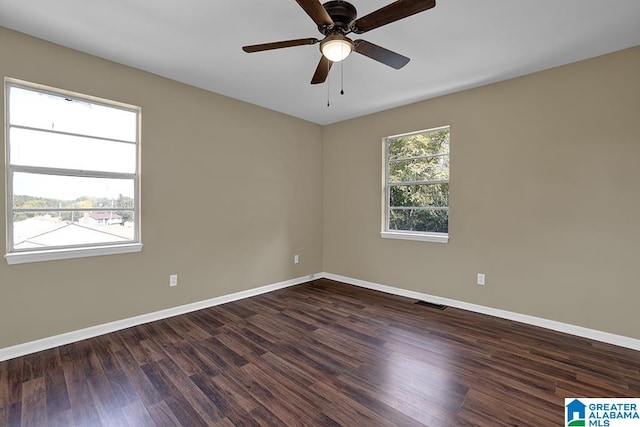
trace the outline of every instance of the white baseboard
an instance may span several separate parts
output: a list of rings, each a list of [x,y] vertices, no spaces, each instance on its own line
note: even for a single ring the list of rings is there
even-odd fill
[[[133,317],[74,331],[53,336],[22,344],[0,349],[0,362],[6,360],[90,338],[128,328],[134,326],[159,320],[194,311],[219,305],[304,283],[318,277],[314,274],[309,275],[285,281],[214,298]]]
[[[194,311],[223,304],[304,283],[315,279],[324,278],[404,297],[445,305],[509,320],[515,321],[611,344],[640,351],[640,340],[628,337],[536,317],[455,300],[366,281],[330,273],[322,272],[214,298],[95,326],[5,348],[0,349],[0,362],[6,360],[109,333],[146,323],[159,320]]]
[[[536,326],[581,337],[640,351],[640,340],[628,337],[546,319],[488,307],[455,300],[389,286],[361,280],[330,273],[320,273],[314,276],[329,279],[391,294],[453,307]]]

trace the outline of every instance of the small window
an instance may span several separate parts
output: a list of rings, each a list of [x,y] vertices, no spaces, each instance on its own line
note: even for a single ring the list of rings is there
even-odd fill
[[[448,243],[449,219],[449,202],[450,128],[448,126],[407,134],[384,138],[384,205],[382,237],[440,242]]]
[[[139,195],[139,108],[8,79],[5,83],[6,105],[7,245],[7,260],[10,264],[28,262],[139,251],[141,247],[140,240]]]

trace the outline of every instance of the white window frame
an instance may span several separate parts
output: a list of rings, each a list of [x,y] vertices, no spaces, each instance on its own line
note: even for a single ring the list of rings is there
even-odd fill
[[[382,154],[383,162],[382,185],[382,222],[380,234],[382,238],[421,241],[440,243],[448,243],[449,239],[449,233],[394,230],[389,229],[390,211],[393,207],[389,206],[391,187],[398,185],[420,185],[445,183],[449,183],[450,179],[444,180],[422,181],[407,181],[391,183],[389,179],[390,172],[389,163],[389,141],[402,137],[421,134],[426,134],[447,129],[451,131],[450,125],[446,125],[439,127],[385,137],[382,141]],[[445,208],[441,207],[428,207],[424,209],[441,209],[449,211],[449,205]],[[443,156],[441,155],[434,155],[428,157]],[[450,151],[447,155],[450,160]]]
[[[6,182],[6,253],[5,258],[8,264],[15,264],[97,256],[138,252],[142,251],[141,234],[140,205],[140,136],[141,108],[136,106],[32,83],[16,79],[5,77],[4,81],[5,99],[5,160]],[[59,134],[111,141],[131,143],[136,145],[135,173],[103,172],[47,167],[24,166],[11,164],[10,151],[10,130],[14,125],[10,125],[9,90],[10,86],[68,98],[79,101],[136,113],[136,141],[132,142],[65,132],[51,132]],[[46,247],[46,249],[14,249],[13,220],[14,212],[20,212],[13,209],[13,175],[17,172],[23,172],[62,176],[121,179],[134,179],[134,208],[113,208],[114,211],[123,210],[134,212],[134,239],[128,242],[107,242],[96,244],[84,244]],[[70,211],[77,212],[98,211],[102,209],[93,208],[77,209],[41,209],[45,211]],[[16,128],[32,129],[24,126],[15,126]],[[40,209],[28,209],[29,213]],[[47,131],[42,129],[35,129],[39,131]]]

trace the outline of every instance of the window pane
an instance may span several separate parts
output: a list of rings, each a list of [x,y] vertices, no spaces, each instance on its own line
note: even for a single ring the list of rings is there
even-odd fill
[[[13,218],[13,233],[14,249],[43,249],[48,247],[78,245],[118,243],[126,243],[134,241],[133,211],[120,211],[68,212],[52,211],[50,212],[31,212],[15,214]]]
[[[449,128],[424,134],[418,134],[394,138],[388,140],[388,148],[389,160],[400,159],[449,153]]]
[[[389,164],[389,178],[391,182],[417,181],[440,180],[449,180],[449,157],[448,156],[441,156],[391,162]]]
[[[15,172],[13,178],[14,208],[30,209],[37,208],[50,208],[54,209],[67,208],[100,208],[117,207],[118,203],[132,203],[131,206],[126,205],[122,207],[133,207],[133,200],[135,183],[133,179],[114,179],[61,176]]]
[[[137,112],[102,105],[78,99],[73,99],[60,95],[48,94],[13,86],[9,86],[9,96],[10,124],[45,129],[135,142],[137,138]]]
[[[10,152],[11,164],[16,165],[70,169],[127,173],[136,173],[136,144],[100,140],[17,128],[11,128],[10,133]]]
[[[139,146],[138,135],[139,109],[88,96],[59,92],[54,89],[40,89],[7,82],[5,86],[6,99],[7,149],[7,182],[10,198],[7,202],[7,221],[10,228],[8,243],[10,251],[24,251],[28,253],[30,249],[71,247],[81,249],[92,246],[136,242],[139,237],[139,219],[137,210]]]
[[[449,184],[426,184],[424,185],[392,186],[390,189],[390,207],[447,207],[449,203]]]
[[[426,210],[408,209],[404,210],[392,209],[389,213],[389,230],[413,231],[426,232],[437,232],[448,233],[448,210],[444,209],[440,210]]]

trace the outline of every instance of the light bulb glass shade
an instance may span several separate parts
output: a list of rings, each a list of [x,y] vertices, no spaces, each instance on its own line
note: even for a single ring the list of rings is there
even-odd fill
[[[343,60],[350,54],[354,47],[352,41],[344,36],[336,35],[328,37],[321,42],[320,49],[323,55],[332,62],[338,62]]]

